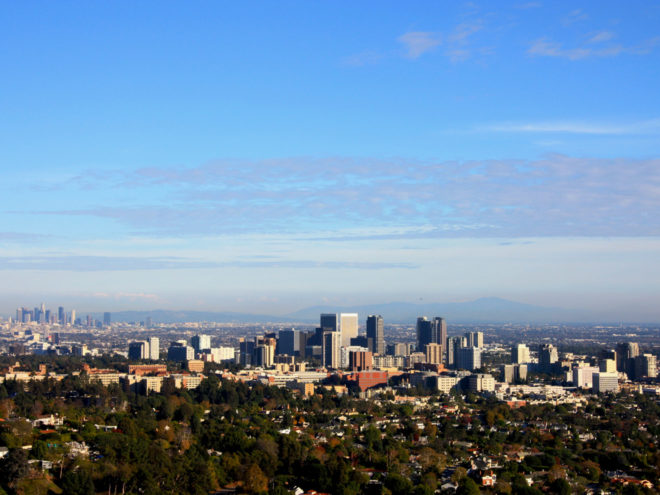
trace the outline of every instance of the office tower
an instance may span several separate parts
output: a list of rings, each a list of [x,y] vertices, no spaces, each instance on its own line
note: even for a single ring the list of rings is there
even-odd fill
[[[16,311],[16,322],[20,323],[23,322],[23,308],[17,308]]]
[[[327,331],[323,334],[322,357],[323,366],[336,369],[339,368],[340,362],[341,334],[335,331]]]
[[[199,334],[192,337],[191,342],[192,346],[196,352],[201,352],[211,348],[211,337],[208,335]]]
[[[426,357],[426,363],[431,364],[443,364],[443,346],[437,343],[430,343],[426,345],[426,349],[425,353]]]
[[[481,368],[481,348],[475,347],[463,347],[458,349],[457,356],[456,369],[463,369],[473,371],[477,369]]]
[[[76,312],[77,311],[73,310],[71,312],[71,317],[70,322],[71,326],[74,326],[76,322]]]
[[[61,325],[65,325],[66,323],[66,319],[64,309],[62,306],[58,307],[58,323]]]
[[[383,355],[385,354],[384,325],[384,321],[381,315],[368,315],[366,323],[366,331],[367,339],[371,339],[371,345],[369,348],[373,353]]]
[[[558,361],[558,352],[556,348],[551,344],[543,344],[539,346],[539,364],[542,366],[550,366]]]
[[[466,332],[465,336],[467,340],[467,347],[483,347],[484,342],[483,337],[483,332],[476,331],[478,332]]]
[[[106,326],[110,326],[111,324],[111,313],[109,312],[104,312],[103,317],[103,325]]]
[[[338,316],[337,314],[320,314],[320,324],[321,334],[326,331],[331,331],[335,332],[339,331]]]
[[[250,341],[244,338],[239,338],[239,361],[242,366],[247,366],[252,364],[252,356],[255,345],[255,341]]]
[[[425,317],[418,317],[416,325],[417,345],[417,352],[424,352],[427,344],[434,342],[433,338],[431,322]]]
[[[593,374],[592,378],[593,386],[593,391],[596,393],[603,393],[610,392],[617,393],[619,389],[618,382],[618,373],[611,373],[599,372]]]
[[[292,356],[300,354],[300,332],[292,328],[279,331],[278,342],[278,354],[282,354]]]
[[[160,347],[159,338],[157,337],[150,337],[148,342],[149,346],[149,359],[154,360],[160,360],[160,350],[159,345]]]
[[[275,350],[276,346],[276,339],[272,338],[258,338],[253,351],[252,364],[256,366],[264,367],[265,368],[272,367],[274,363]]]
[[[129,359],[137,359],[135,360],[147,359],[149,356],[149,342],[145,341],[137,341],[129,343],[129,347],[128,354]]]
[[[629,375],[634,375],[634,358],[639,355],[639,347],[638,343],[629,342],[627,343],[618,343],[616,349],[617,371],[626,373]]]
[[[339,329],[341,334],[341,345],[345,347],[349,347],[351,339],[357,337],[358,333],[358,313],[341,313],[339,317],[340,321]]]
[[[655,378],[657,375],[657,369],[656,356],[652,354],[643,354],[637,356],[633,358],[634,364],[634,379],[636,380],[644,378]]]
[[[446,362],[448,367],[456,367],[457,361],[457,354],[459,349],[463,347],[463,337],[448,337],[446,341]]]
[[[530,351],[526,344],[518,344],[512,348],[511,353],[511,360],[513,364],[528,363],[531,361],[530,356]]]
[[[145,327],[148,328],[152,328],[153,324],[151,315],[145,318]]]
[[[168,350],[168,355],[167,359],[173,361],[186,361],[194,359],[194,349],[190,346],[187,345],[185,341],[179,341],[175,342],[172,342]]]
[[[593,375],[601,370],[597,367],[586,367],[574,367],[572,370],[572,381],[574,386],[578,388],[591,389],[593,386]]]
[[[601,359],[599,363],[599,370],[600,372],[611,373],[616,373],[616,360],[614,359]]]
[[[444,318],[436,317],[430,322],[426,317],[419,317],[417,320],[417,351],[424,353],[427,344],[433,343],[440,344],[444,352],[444,348],[446,344],[447,332],[446,322],[445,322]]]

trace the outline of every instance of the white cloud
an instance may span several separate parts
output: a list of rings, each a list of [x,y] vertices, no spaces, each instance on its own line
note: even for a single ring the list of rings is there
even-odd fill
[[[542,133],[600,135],[622,135],[645,134],[655,134],[660,133],[660,119],[653,119],[645,121],[615,124],[591,122],[571,121],[543,121],[523,123],[500,123],[479,127],[478,130],[485,131],[519,133]]]
[[[419,58],[423,54],[434,49],[441,43],[441,39],[437,33],[416,31],[405,33],[396,39],[406,47],[406,57],[413,59]]]

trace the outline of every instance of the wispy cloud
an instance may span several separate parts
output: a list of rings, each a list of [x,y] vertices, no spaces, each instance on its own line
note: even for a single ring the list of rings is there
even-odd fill
[[[601,48],[596,48],[589,46],[582,46],[571,48],[564,48],[562,44],[558,42],[552,41],[546,38],[542,38],[533,42],[527,51],[530,56],[539,56],[564,58],[575,61],[591,57],[610,57],[618,55],[622,53],[625,49],[620,45],[613,45]]]
[[[565,26],[569,26],[573,24],[588,20],[590,16],[581,9],[575,9],[566,15],[562,20],[562,24]]]
[[[350,56],[344,57],[341,61],[342,65],[357,67],[376,64],[380,62],[385,58],[384,54],[373,51],[364,51]]]
[[[608,43],[616,37],[615,33],[607,31],[602,31],[597,33],[589,35],[580,43],[572,47],[565,47],[563,43],[558,42],[545,37],[535,40],[530,46],[527,51],[528,55],[533,56],[563,58],[573,61],[583,60],[589,58],[601,58],[618,56],[623,54],[636,55],[644,55],[650,53],[660,42],[660,37],[652,38],[635,45],[624,45],[620,43]]]
[[[369,239],[553,235],[657,235],[660,231],[660,164],[659,160],[578,158],[554,155],[538,160],[496,160],[453,162],[432,162],[408,160],[382,160],[362,158],[296,158],[264,161],[216,162],[199,167],[138,170],[123,175],[121,189],[135,189],[135,197],[145,196],[152,199],[136,205],[98,205],[91,207],[34,211],[30,213],[63,216],[84,216],[109,221],[132,236],[163,236],[167,237],[277,235],[292,239],[304,239],[357,241]],[[545,123],[495,125],[489,131],[502,132],[612,134],[636,131],[659,132],[660,121],[651,121],[642,125],[614,126]],[[145,267],[143,260],[82,260],[78,266]],[[146,267],[191,266],[189,260],[158,259],[147,262]],[[13,265],[27,266],[25,260],[16,260]],[[95,187],[106,188],[102,180]],[[4,259],[5,268],[12,261]]]
[[[611,135],[654,134],[660,134],[660,119],[652,119],[652,120],[614,124],[608,123],[587,122],[575,121],[556,121],[517,123],[499,123],[476,128],[481,131],[520,133],[547,133],[562,134]]]
[[[122,257],[118,256],[63,255],[47,255],[43,256],[0,256],[0,270],[38,270],[83,272],[94,271],[120,271],[178,269],[209,268],[215,264],[213,263],[182,258],[156,258],[129,256]]]
[[[397,41],[404,45],[406,58],[416,59],[425,53],[430,51],[437,47],[441,42],[439,34],[431,32],[414,31],[412,32],[408,32],[398,37]]]
[[[248,261],[239,259],[223,261],[206,261],[176,258],[121,257],[77,255],[55,256],[43,256],[0,257],[0,270],[68,271],[76,272],[161,270],[232,268],[256,268],[265,269],[269,268],[306,269],[314,268],[335,269],[371,270],[388,269],[413,269],[418,267],[415,263],[403,262],[388,262],[337,260],[292,260],[288,259],[268,260],[252,260]],[[97,297],[128,297],[133,298],[144,297],[143,294],[129,293],[121,293],[112,295],[104,293],[97,293]]]

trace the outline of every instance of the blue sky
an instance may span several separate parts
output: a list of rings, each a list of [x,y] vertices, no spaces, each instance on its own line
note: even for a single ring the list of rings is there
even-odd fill
[[[161,307],[283,313],[310,304],[364,304],[395,300],[456,301],[494,295],[537,304],[587,308],[608,319],[660,320],[660,92],[660,2],[346,2],[31,2],[2,5],[0,13],[0,166],[3,174],[0,237],[0,311],[10,313],[18,304],[69,304],[85,310]]]

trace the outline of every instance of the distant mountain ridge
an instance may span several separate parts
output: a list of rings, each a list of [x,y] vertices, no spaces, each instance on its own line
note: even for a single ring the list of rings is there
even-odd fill
[[[112,321],[136,322],[145,321],[147,317],[151,317],[154,323],[177,323],[203,321],[211,321],[225,323],[289,323],[314,324],[318,322],[320,313],[358,313],[361,320],[370,314],[381,314],[387,324],[414,324],[418,316],[442,316],[452,323],[541,323],[586,322],[598,321],[591,312],[531,305],[494,297],[485,297],[472,301],[448,303],[419,303],[397,302],[352,306],[337,306],[321,305],[308,307],[285,315],[269,315],[233,312],[193,311],[183,310],[121,311],[112,313]],[[101,320],[102,313],[93,315]]]

